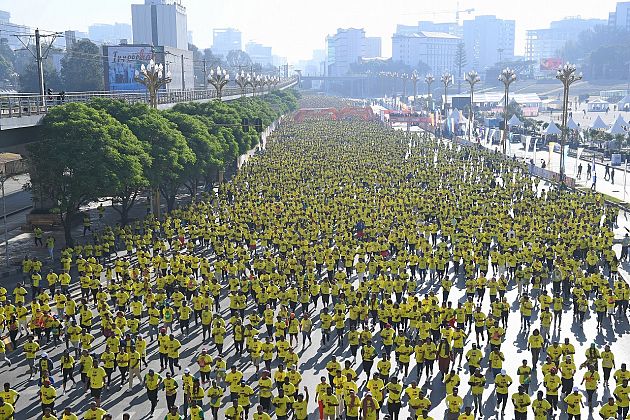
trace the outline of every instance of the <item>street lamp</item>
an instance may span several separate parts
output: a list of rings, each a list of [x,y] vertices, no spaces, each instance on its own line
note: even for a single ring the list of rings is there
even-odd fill
[[[256,88],[262,86],[262,79],[260,75],[254,75],[251,77],[250,84],[252,87],[252,96],[255,96],[256,94]]]
[[[508,127],[507,120],[508,122],[508,114],[509,92],[509,88],[512,83],[517,80],[516,74],[514,70],[508,67],[503,69],[498,78],[504,85],[505,89],[504,94],[504,128],[502,140],[502,150],[503,154],[506,154],[507,139]]]
[[[403,98],[406,104],[407,101],[406,94],[406,87],[407,79],[410,77],[406,74],[408,73],[403,73],[401,76],[403,87]]]
[[[469,141],[472,141],[472,132],[474,120],[474,85],[480,82],[480,78],[477,72],[472,70],[466,74],[465,77],[466,82],[468,82],[470,86],[470,101],[469,124]]]
[[[410,79],[413,85],[413,96],[414,110],[416,106],[417,88],[417,82],[418,82],[420,78],[417,72],[414,70],[411,75]]]
[[[140,70],[136,70],[134,80],[139,83],[145,86],[149,95],[149,105],[153,108],[157,108],[157,102],[158,92],[161,87],[171,82],[171,75],[169,70],[164,76],[162,63],[156,64],[152,58],[147,66],[142,63]]]
[[[447,107],[447,96],[448,88],[453,82],[453,77],[449,72],[445,72],[441,77],[441,82],[443,83],[444,87],[444,117],[446,117]]]
[[[561,183],[565,184],[565,160],[564,149],[566,140],[567,128],[569,89],[573,83],[582,79],[582,73],[576,74],[576,66],[573,64],[567,63],[557,71],[556,78],[563,83],[563,90],[562,127],[560,157],[560,175]]]
[[[216,70],[211,70],[210,74],[208,77],[208,81],[216,90],[218,99],[221,100],[221,96],[222,90],[229,82],[229,75],[226,70],[218,66]]]
[[[427,91],[428,93],[428,111],[431,112],[432,108],[432,95],[431,86],[435,79],[433,75],[430,73],[425,76],[425,81],[427,85],[428,89]]]
[[[237,74],[234,81],[235,81],[236,85],[240,88],[241,92],[241,96],[242,98],[245,94],[246,88],[250,83],[251,76],[249,74],[245,74],[242,70],[241,72]]]

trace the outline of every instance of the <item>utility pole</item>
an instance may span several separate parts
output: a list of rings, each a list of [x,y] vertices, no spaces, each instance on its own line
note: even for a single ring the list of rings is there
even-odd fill
[[[42,105],[46,104],[45,103],[44,95],[45,95],[44,87],[44,83],[43,62],[41,45],[40,38],[40,33],[38,27],[35,31],[35,55],[37,67],[38,77],[38,83],[39,91],[42,101]]]
[[[45,106],[45,88],[43,65],[43,60],[46,59],[49,52],[55,40],[59,36],[64,36],[59,33],[54,33],[47,35],[41,35],[39,29],[37,28],[34,33],[35,43],[35,52],[31,51],[28,46],[28,44],[23,41],[21,37],[34,37],[30,34],[15,35],[24,47],[24,49],[28,51],[32,54],[36,61],[38,76],[38,87],[42,106]],[[42,51],[41,38],[52,37],[52,39],[43,53]]]

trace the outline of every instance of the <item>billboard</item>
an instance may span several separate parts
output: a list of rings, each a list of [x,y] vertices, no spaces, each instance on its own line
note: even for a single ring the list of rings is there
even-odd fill
[[[540,70],[543,71],[556,71],[561,68],[563,64],[563,60],[560,58],[541,58],[540,61]]]
[[[124,46],[106,46],[107,51],[106,82],[108,90],[145,90],[144,86],[138,83],[134,79],[136,70],[140,70],[142,64],[148,65],[153,55],[151,46]]]

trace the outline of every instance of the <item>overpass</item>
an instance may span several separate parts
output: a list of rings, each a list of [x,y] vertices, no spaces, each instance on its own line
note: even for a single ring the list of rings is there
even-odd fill
[[[149,98],[147,91],[127,91],[105,92],[100,91],[96,92],[74,92],[66,93],[63,99],[56,94],[51,95],[25,94],[0,95],[0,151],[8,151],[23,153],[23,146],[36,138],[38,128],[49,109],[62,104],[72,102],[87,102],[96,98],[118,99],[130,103],[148,103]],[[203,102],[218,99],[215,88],[199,89],[171,91],[160,91],[158,95],[158,109],[171,109],[175,104],[185,102]],[[243,96],[252,97],[254,94],[251,87],[246,88],[244,95],[239,87],[225,87],[222,91],[221,101],[229,101],[237,99]],[[274,89],[284,90],[297,84],[297,77],[283,79]],[[270,89],[256,89],[256,95],[268,93]]]

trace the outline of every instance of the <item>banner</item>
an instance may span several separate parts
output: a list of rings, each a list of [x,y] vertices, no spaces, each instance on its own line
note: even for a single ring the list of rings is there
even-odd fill
[[[531,140],[532,136],[529,136],[529,135],[525,137],[525,152],[528,153],[529,151]]]

